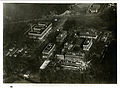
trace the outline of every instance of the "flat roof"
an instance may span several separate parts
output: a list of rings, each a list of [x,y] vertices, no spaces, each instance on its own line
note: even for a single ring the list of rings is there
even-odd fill
[[[67,34],[67,31],[62,31],[57,37],[57,38],[61,38]]]
[[[51,43],[50,43],[45,47],[46,48],[42,51],[48,53],[53,47],[55,44]]]
[[[45,69],[50,62],[50,60],[45,60],[41,66],[40,65],[40,69]]]
[[[33,30],[39,30],[44,29],[48,26],[43,26],[35,25],[33,28]]]
[[[97,35],[97,30],[93,29],[89,29],[91,28],[87,29],[77,29],[76,32],[78,36],[87,36],[96,37]]]
[[[49,22],[38,22],[39,27],[40,26],[44,26],[42,27],[47,26],[51,23]]]
[[[36,25],[32,28],[32,31],[31,29],[29,33],[34,34],[42,34],[45,30],[51,23],[45,22],[47,23],[40,23]]]
[[[88,45],[90,43],[92,39],[87,38],[84,42],[83,46],[84,45]]]

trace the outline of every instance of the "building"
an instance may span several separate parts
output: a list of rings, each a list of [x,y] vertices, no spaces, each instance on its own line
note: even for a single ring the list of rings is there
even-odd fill
[[[48,65],[50,62],[50,60],[45,60],[41,66],[40,65],[40,69],[45,69]]]
[[[88,38],[97,39],[98,37],[97,31],[94,29],[78,29],[80,30],[76,30],[75,36],[76,35],[81,38]]]
[[[66,54],[65,57],[65,61],[69,62],[74,63],[80,62],[83,58],[81,56],[71,55],[73,54],[70,55]]]
[[[55,44],[51,43],[49,43],[42,52],[43,56],[41,57],[45,59],[51,59],[49,58],[53,55],[56,48]]]
[[[56,38],[56,42],[61,43],[63,43],[65,39],[67,36],[67,31],[61,31],[61,32]]]
[[[98,13],[100,8],[100,4],[91,4],[89,8],[89,13]]]
[[[86,34],[82,34],[81,32],[80,37],[83,38],[90,38],[97,39],[98,35],[89,34],[89,32],[84,33]]]
[[[88,51],[89,51],[89,50],[92,45],[93,44],[92,39],[87,38],[84,42],[83,46],[83,50]]]
[[[36,25],[34,25],[28,33],[29,37],[32,38],[42,40],[47,36],[48,36],[48,35],[52,30],[52,23],[48,23],[47,22],[43,23],[39,23]]]
[[[72,49],[74,45],[71,43],[66,42],[64,45],[64,48],[67,50],[71,50]]]
[[[60,54],[56,54],[57,59],[59,60],[63,60],[67,62],[75,63],[79,63],[83,58],[84,60],[85,54],[81,52],[77,53],[73,52],[68,52],[64,55]]]
[[[76,55],[75,52],[73,56],[73,54],[59,55],[59,54],[56,55],[57,59],[61,61],[60,63],[62,68],[63,67],[65,69],[74,70],[72,69],[77,70],[81,70],[82,68],[82,70],[86,68],[87,64],[85,60],[84,62],[83,56],[84,58],[83,54],[79,55]]]
[[[79,67],[75,66],[67,65],[62,65],[60,66],[64,68],[63,69],[67,70],[65,69],[70,70],[77,70],[75,69],[79,70]]]
[[[107,41],[109,38],[111,33],[109,32],[104,32],[102,36],[101,37],[101,41],[106,42],[107,42]]]
[[[63,53],[59,54],[56,54],[56,59],[59,60],[59,64],[61,64],[61,66],[63,69],[67,69],[72,70],[72,69],[76,70],[80,70],[86,68],[85,54],[81,48],[80,49],[80,44],[78,48],[76,43],[75,45],[74,43],[76,42],[70,41],[72,42],[67,42],[64,44],[64,48],[62,49]],[[77,51],[76,49],[77,47]]]

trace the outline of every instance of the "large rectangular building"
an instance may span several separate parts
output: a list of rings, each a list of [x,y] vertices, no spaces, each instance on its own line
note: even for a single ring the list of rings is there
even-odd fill
[[[86,68],[86,64],[87,64],[85,60],[84,62],[84,58],[83,60],[84,56],[82,52],[81,55],[77,55],[73,54],[75,55],[71,54],[61,55],[57,54],[56,56],[58,60],[61,60],[61,67],[63,67],[65,69],[70,69],[70,70],[74,68],[74,70],[78,69],[82,69],[82,70]]]
[[[61,31],[61,33],[56,37],[56,41],[59,43],[65,42],[64,41],[67,36],[67,31]]]
[[[93,29],[78,29],[80,30],[76,30],[77,34],[77,36],[79,36],[81,38],[88,38],[97,39],[98,37],[97,30]]]
[[[83,58],[84,60],[85,54],[82,52],[77,53],[73,52],[68,52],[64,55],[60,54],[56,54],[57,59],[62,60],[69,62],[72,62],[77,63],[78,62],[79,63]]]
[[[51,43],[49,43],[42,52],[43,56],[42,58],[47,59],[49,59],[54,53],[56,47],[55,44]]]
[[[52,30],[52,23],[44,22],[46,23],[39,23],[36,25],[34,25],[28,33],[28,34],[30,37],[31,38],[42,40],[43,39],[47,36],[48,36],[48,35]]]

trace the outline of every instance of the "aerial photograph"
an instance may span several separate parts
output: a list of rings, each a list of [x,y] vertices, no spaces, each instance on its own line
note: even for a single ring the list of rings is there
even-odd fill
[[[3,3],[3,83],[36,83],[41,84],[45,83],[56,84],[117,84],[117,3]]]

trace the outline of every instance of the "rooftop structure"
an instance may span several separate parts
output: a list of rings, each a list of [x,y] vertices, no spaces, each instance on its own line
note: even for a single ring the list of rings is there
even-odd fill
[[[64,44],[64,48],[68,50],[71,50],[72,49],[74,45],[70,43],[67,42]]]
[[[93,44],[92,39],[87,38],[84,42],[83,46],[83,50],[89,51],[89,50],[92,45]]]
[[[67,31],[61,31],[61,33],[56,37],[56,41],[59,43],[62,43],[67,36]]]
[[[42,53],[43,54],[43,58],[47,58],[52,57],[50,56],[54,54],[53,53],[55,50],[55,44],[51,43],[49,43],[45,48]]]

